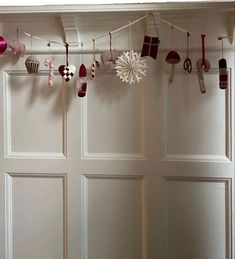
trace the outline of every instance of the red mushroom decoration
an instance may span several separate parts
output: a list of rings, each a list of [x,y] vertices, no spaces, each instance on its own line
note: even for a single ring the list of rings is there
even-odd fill
[[[167,55],[165,59],[167,63],[171,64],[172,65],[171,67],[171,71],[169,79],[169,86],[173,81],[175,66],[175,64],[179,63],[181,59],[178,53],[172,50],[173,51],[170,51]]]

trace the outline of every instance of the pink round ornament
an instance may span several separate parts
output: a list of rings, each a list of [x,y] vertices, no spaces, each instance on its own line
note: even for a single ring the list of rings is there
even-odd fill
[[[0,37],[0,54],[2,54],[7,48],[7,42],[1,35]]]

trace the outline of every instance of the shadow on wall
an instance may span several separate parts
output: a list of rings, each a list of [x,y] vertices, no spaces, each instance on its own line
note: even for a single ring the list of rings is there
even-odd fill
[[[47,74],[40,74],[35,75],[25,74],[18,74],[20,75],[15,74],[9,76],[9,83],[11,96],[14,95],[18,95],[17,99],[21,99],[24,104],[25,108],[30,109],[34,106],[42,106],[47,105],[52,116],[60,117],[63,112],[67,112],[71,105],[71,101],[73,97],[71,94],[67,94],[68,90],[67,88],[73,86],[66,86],[62,80],[64,80],[58,75],[55,76],[54,84],[53,88],[49,88],[47,80]]]

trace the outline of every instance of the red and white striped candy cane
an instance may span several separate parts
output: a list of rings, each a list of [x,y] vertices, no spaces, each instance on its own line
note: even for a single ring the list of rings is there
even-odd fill
[[[94,80],[95,78],[95,73],[96,69],[99,69],[100,68],[100,64],[99,63],[96,59],[96,52],[95,39],[93,39],[93,60],[91,66],[90,72],[90,76],[91,80]]]
[[[46,58],[44,64],[49,67],[49,72],[48,83],[48,87],[51,88],[53,87],[54,83],[54,66],[55,66],[54,62],[52,58]]]
[[[100,67],[100,65],[98,61],[97,60],[93,60],[90,71],[91,73],[91,80],[94,80],[95,78],[95,73],[96,69],[99,69]]]

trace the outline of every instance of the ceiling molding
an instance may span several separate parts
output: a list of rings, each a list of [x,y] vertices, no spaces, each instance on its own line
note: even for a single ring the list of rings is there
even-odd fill
[[[35,6],[1,6],[0,11],[1,14],[13,14],[20,13],[24,14],[29,13],[72,13],[77,14],[75,13],[92,12],[110,12],[114,11],[116,12],[139,11],[173,11],[198,10],[202,10],[215,9],[225,11],[234,10],[234,2],[232,1],[230,2],[197,2],[191,3],[187,2],[175,3],[160,3],[138,4],[108,4],[86,5],[57,5]]]
[[[76,17],[75,19],[74,15],[68,14],[64,14],[60,16],[62,23],[62,24],[64,31],[65,38],[65,42],[69,43],[80,42],[78,32],[78,30],[76,26]]]

